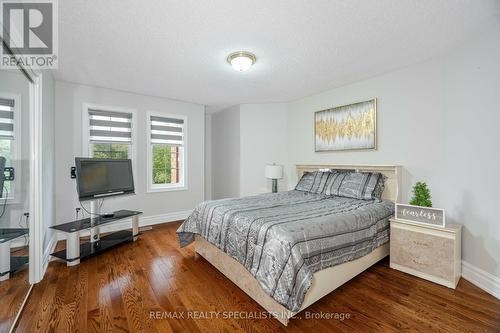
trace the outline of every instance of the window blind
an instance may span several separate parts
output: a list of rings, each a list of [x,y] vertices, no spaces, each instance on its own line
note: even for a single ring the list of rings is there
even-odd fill
[[[179,118],[168,117],[154,116],[150,116],[151,130],[151,143],[156,144],[167,144],[173,146],[184,146],[184,120]]]
[[[93,142],[109,142],[132,143],[132,114],[124,112],[105,111],[101,110],[89,109],[90,141]]]
[[[0,138],[5,139],[14,140],[14,111],[15,101],[12,99],[0,98]]]

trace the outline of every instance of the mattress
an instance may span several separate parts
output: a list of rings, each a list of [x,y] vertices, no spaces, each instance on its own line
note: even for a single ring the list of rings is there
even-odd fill
[[[208,201],[199,204],[192,213],[182,224],[176,232],[181,246],[185,246],[194,241],[196,233],[242,264],[256,279],[267,294],[291,311],[297,311],[301,306],[305,295],[312,282],[313,274],[317,271],[359,258],[369,253],[389,240],[389,218],[394,214],[394,203],[384,200],[365,200],[328,196],[293,190],[285,192],[265,194],[256,196]]]

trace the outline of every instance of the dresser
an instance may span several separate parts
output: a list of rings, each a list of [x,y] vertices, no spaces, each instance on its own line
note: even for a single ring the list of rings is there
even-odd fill
[[[459,281],[461,274],[461,225],[455,224],[447,224],[445,228],[423,225],[391,218],[390,233],[390,267],[404,272],[454,289]]]

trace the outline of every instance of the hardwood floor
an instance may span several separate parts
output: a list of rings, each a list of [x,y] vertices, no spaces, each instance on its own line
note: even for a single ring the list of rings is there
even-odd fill
[[[263,309],[201,257],[195,254],[193,245],[180,250],[175,235],[179,223],[170,223],[145,232],[137,242],[124,245],[69,269],[61,262],[51,262],[44,280],[35,286],[17,327],[17,332],[265,332],[308,332],[312,331],[359,332],[397,332],[401,331],[424,332],[440,331],[445,332],[500,332],[500,300],[494,298],[462,278],[456,291],[388,268],[388,260],[382,261],[314,304],[284,327],[277,320],[270,318],[251,318],[265,315]],[[316,316],[342,314],[351,318],[340,319],[304,318],[307,314]],[[192,318],[195,314],[206,317],[199,319]]]
[[[13,272],[8,280],[0,282],[0,332],[8,332],[21,306],[30,287],[28,276],[28,269],[24,269],[14,273]]]

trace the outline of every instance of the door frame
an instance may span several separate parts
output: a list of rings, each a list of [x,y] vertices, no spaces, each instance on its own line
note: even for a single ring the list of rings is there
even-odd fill
[[[29,234],[29,281],[31,284],[38,283],[43,278],[44,268],[44,250],[43,246],[44,240],[44,233],[42,220],[43,214],[42,198],[43,194],[42,181],[42,103],[42,74],[30,70],[26,70],[27,75],[31,77],[29,103],[30,131],[31,135],[30,140],[30,201],[29,209],[30,213],[29,224],[30,233]]]
[[[29,141],[30,145],[29,172],[29,240],[29,283],[34,284],[41,281],[48,260],[45,260],[45,249],[43,248],[44,238],[43,208],[42,201],[43,196],[42,177],[42,159],[43,155],[42,142],[42,79],[43,75],[41,71],[36,71],[28,67],[18,64],[19,69],[29,81],[29,128],[30,136]],[[6,46],[0,37],[0,42],[13,54],[12,50]]]
[[[42,72],[34,70],[19,63],[18,68],[25,76],[29,82],[29,127],[30,134],[29,142],[30,144],[29,181],[29,280],[30,284],[38,283],[43,278],[44,268],[44,253],[43,244],[44,240],[42,199],[43,195],[42,180],[42,95]],[[0,36],[0,47],[5,47],[10,54],[15,54],[9,46],[4,42],[4,38],[11,38],[4,32],[4,36]],[[4,26],[0,24],[0,29]]]

